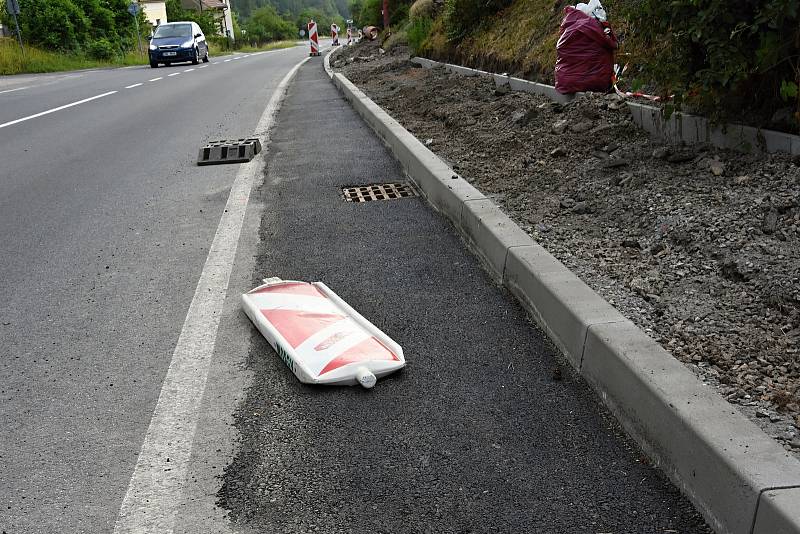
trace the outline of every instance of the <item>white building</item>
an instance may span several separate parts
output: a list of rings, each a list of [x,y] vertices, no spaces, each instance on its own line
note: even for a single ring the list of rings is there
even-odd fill
[[[167,16],[165,1],[161,0],[138,0],[144,12],[145,17],[152,26],[157,26],[163,23],[169,22]]]
[[[219,34],[223,36],[227,36],[232,39],[234,38],[233,31],[232,13],[230,5],[230,0],[181,0],[182,7],[186,9],[192,9],[198,11],[211,11],[217,24]]]

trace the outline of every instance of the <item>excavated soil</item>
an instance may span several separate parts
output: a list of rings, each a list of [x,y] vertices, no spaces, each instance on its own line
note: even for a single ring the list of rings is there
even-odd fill
[[[542,96],[497,89],[491,77],[462,77],[439,68],[428,70],[411,63],[404,49],[385,54],[376,43],[364,43],[338,51],[331,63],[471,183],[488,196],[537,241],[634,322],[781,443],[800,457],[800,160],[787,155],[751,155],[703,146],[667,146],[653,141],[631,121],[627,107],[614,95],[593,94],[562,107]]]

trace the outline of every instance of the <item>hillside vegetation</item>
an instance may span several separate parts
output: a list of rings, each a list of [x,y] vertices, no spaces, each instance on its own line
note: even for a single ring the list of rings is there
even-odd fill
[[[78,60],[87,60],[112,61],[120,59],[137,46],[136,21],[127,11],[129,0],[19,0],[21,14],[18,18],[23,38],[27,42],[46,51],[65,53],[73,56]],[[6,12],[6,5],[4,1],[0,7],[0,21],[13,28],[13,23]],[[147,31],[146,21],[141,11],[137,20],[141,32]]]
[[[0,74],[47,72],[118,65],[147,64],[147,38],[153,29],[140,10],[135,20],[128,11],[131,0],[18,0],[20,8],[18,20],[26,51],[24,55],[10,39],[0,39]],[[167,20],[172,21],[190,20],[198,23],[209,41],[212,55],[232,50],[249,50],[288,46],[285,41],[296,40],[310,18],[317,20],[323,32],[333,21],[344,27],[344,19],[339,9],[346,9],[346,0],[240,0],[233,5],[240,5],[246,16],[233,12],[234,41],[219,35],[219,22],[209,10],[201,11],[183,8],[180,0],[166,0]],[[12,18],[7,12],[6,2],[0,1],[0,21],[8,28],[16,29]]]
[[[644,89],[669,98],[665,107],[667,114],[674,109],[697,111],[717,119],[737,120],[797,132],[800,121],[800,0],[750,0],[739,2],[715,0],[605,0],[604,4],[611,24],[622,41],[616,61],[630,67],[620,83],[623,88]],[[419,0],[412,4],[395,3],[389,45],[408,44],[419,55],[497,72],[504,72],[552,84],[558,35],[564,7],[575,3],[560,0]],[[379,0],[351,0],[351,8],[359,24],[379,21],[380,5]]]

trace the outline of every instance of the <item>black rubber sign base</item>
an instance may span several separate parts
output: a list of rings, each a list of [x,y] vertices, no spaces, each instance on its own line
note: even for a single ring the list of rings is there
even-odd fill
[[[200,149],[197,163],[199,166],[221,164],[244,163],[251,161],[261,150],[261,144],[258,138],[248,138],[247,139],[229,140],[223,140],[210,142],[204,147]]]

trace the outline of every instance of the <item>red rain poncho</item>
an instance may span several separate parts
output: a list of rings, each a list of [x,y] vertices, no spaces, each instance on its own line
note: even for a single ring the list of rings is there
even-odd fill
[[[565,15],[560,28],[560,35],[557,45],[557,59],[555,68],[556,90],[560,93],[565,94],[586,91],[605,92],[612,86],[614,53],[618,46],[616,37],[609,27],[569,5],[565,10]],[[607,27],[609,32],[605,33]]]

